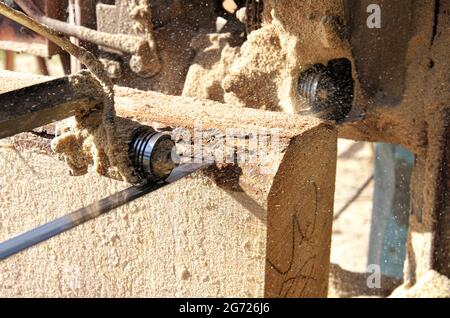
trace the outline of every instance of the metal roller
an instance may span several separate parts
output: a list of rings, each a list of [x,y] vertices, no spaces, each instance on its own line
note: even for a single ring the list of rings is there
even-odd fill
[[[172,159],[172,150],[175,144],[171,139],[170,135],[157,132],[150,128],[146,129],[139,129],[135,134],[130,144],[129,156],[137,174],[141,180],[145,180],[151,182],[159,181],[167,177],[175,167],[176,163]]]

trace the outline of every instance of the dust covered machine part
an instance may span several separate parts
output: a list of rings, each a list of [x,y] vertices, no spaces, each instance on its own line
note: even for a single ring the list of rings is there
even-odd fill
[[[354,94],[354,81],[352,77],[352,67],[350,61],[346,59],[337,59],[329,61],[326,66],[322,64],[317,64],[300,74],[297,88],[301,97],[305,99],[310,111],[316,116],[324,119],[340,121],[344,120],[352,109],[352,105]]]

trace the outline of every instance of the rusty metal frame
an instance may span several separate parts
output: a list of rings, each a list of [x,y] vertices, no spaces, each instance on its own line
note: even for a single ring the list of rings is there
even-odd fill
[[[0,27],[2,31],[0,34],[0,49],[18,52],[28,53],[42,57],[46,57],[61,53],[61,49],[60,48],[43,37],[36,34],[31,31],[24,31],[23,27],[8,19],[0,16]],[[65,10],[67,6],[66,1],[38,0],[29,0],[34,2],[46,15],[54,19],[63,20],[65,19]]]

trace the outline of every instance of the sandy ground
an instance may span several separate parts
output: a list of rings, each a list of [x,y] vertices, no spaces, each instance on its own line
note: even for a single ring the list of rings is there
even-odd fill
[[[366,269],[369,239],[370,222],[372,205],[373,181],[369,185],[362,193],[334,223],[333,230],[331,257],[332,262],[338,264],[344,269],[363,273]],[[368,178],[373,172],[373,155],[372,144],[347,140],[339,140],[338,151],[337,173],[335,199],[335,212],[339,211]],[[17,56],[15,66],[17,71],[23,72],[38,73],[38,69],[35,62],[35,58],[30,55],[23,54]],[[54,57],[48,61],[47,65],[51,76],[62,76],[63,74],[59,61],[59,57]],[[3,56],[1,53],[0,58],[0,67],[3,68]]]
[[[333,231],[331,255],[331,261],[338,264],[345,269],[357,272],[366,272],[369,238],[372,205],[373,185],[373,180],[361,194],[333,224]],[[341,208],[365,182],[373,173],[373,152],[371,143],[355,142],[348,140],[339,140],[335,200],[335,213],[341,209]]]

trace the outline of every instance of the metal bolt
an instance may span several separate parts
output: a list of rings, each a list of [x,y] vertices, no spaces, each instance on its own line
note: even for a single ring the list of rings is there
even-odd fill
[[[316,116],[324,119],[342,121],[348,114],[351,111],[354,94],[354,81],[352,77],[352,67],[350,61],[346,59],[337,59],[329,62],[326,66],[322,64],[317,64],[300,74],[297,87],[299,94],[304,100],[309,107],[310,112]]]

